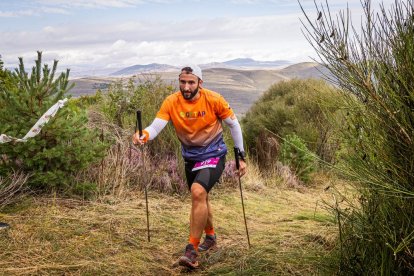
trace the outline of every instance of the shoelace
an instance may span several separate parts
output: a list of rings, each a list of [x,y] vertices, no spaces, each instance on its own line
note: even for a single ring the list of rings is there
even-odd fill
[[[202,245],[208,245],[206,246],[214,245],[215,241],[215,238],[212,238],[207,236],[204,240]]]

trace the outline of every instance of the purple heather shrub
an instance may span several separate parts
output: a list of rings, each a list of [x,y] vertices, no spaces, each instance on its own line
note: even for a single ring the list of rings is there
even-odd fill
[[[147,175],[151,175],[151,181],[150,188],[153,189],[168,193],[182,193],[187,191],[187,185],[185,181],[185,175],[180,171],[178,160],[176,156],[170,156],[162,157],[158,156],[150,159],[151,164],[149,169]]]
[[[232,161],[228,161],[225,163],[225,167],[223,173],[222,172],[221,182],[223,183],[230,184],[230,186],[232,186],[237,185],[238,181],[237,179],[238,179],[236,167],[235,162],[233,159]]]
[[[130,150],[130,152],[128,152],[129,156],[128,155],[128,160],[130,164],[136,164],[136,166],[142,166],[142,163],[141,152],[138,148],[134,147],[131,147]]]

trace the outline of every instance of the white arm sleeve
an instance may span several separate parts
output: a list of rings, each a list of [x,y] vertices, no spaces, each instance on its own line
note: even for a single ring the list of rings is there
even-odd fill
[[[242,134],[241,127],[237,119],[238,118],[232,119],[229,117],[225,119],[224,118],[224,122],[229,126],[230,130],[234,143],[234,145],[240,149],[240,151],[244,151],[243,143],[243,139]]]
[[[163,119],[155,118],[151,125],[144,129],[149,133],[149,140],[153,140],[163,129],[167,124],[169,122]]]

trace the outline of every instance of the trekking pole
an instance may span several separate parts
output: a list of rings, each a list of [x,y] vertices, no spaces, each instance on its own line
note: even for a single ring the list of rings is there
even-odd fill
[[[148,201],[147,188],[147,184],[146,182],[144,186],[145,196],[146,206],[147,226],[147,232],[148,242],[150,242],[150,237],[149,218]],[[137,110],[136,115],[137,116],[135,132],[139,131],[139,137],[143,136],[142,135],[142,130],[141,111],[139,110]],[[145,172],[145,157],[143,147],[141,147],[141,153],[144,170]]]
[[[234,151],[236,164],[236,167],[239,173],[238,172],[238,177],[240,190],[241,200],[243,212],[244,219],[246,232],[249,249],[251,248],[250,240],[249,235],[247,224],[247,220],[246,219],[244,203],[242,190],[241,179],[240,171],[239,170],[240,166],[239,157],[240,151],[238,147],[234,147]]]

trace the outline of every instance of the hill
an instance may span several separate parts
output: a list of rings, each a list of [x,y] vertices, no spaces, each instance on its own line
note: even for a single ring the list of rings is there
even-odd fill
[[[301,79],[312,78],[323,78],[324,75],[328,75],[329,71],[324,67],[323,66],[313,62],[303,62],[305,63],[294,64],[280,70],[280,74],[281,74],[289,78],[297,78]]]
[[[244,69],[266,69],[264,68],[272,69],[276,69],[286,65],[290,64],[290,62],[285,60],[267,61],[259,61],[249,58],[239,58],[219,63],[205,64],[200,66],[207,68],[221,68]]]
[[[300,63],[280,69],[256,69],[252,70],[225,68],[207,68],[203,70],[204,77],[204,87],[219,92],[226,98],[236,111],[239,116],[245,114],[250,107],[271,85],[280,81],[287,80],[294,78],[323,78],[323,73],[327,71],[316,63]],[[141,70],[139,74],[126,74],[122,78],[113,76],[109,77],[89,77],[76,79],[69,81],[76,84],[75,88],[71,91],[72,96],[77,96],[95,93],[98,88],[105,90],[109,85],[115,81],[128,78],[134,76],[137,83],[147,79],[152,79],[159,76],[167,82],[172,84],[178,88],[177,78],[179,69],[157,64],[153,64],[142,67],[130,67],[117,72],[134,72]]]

